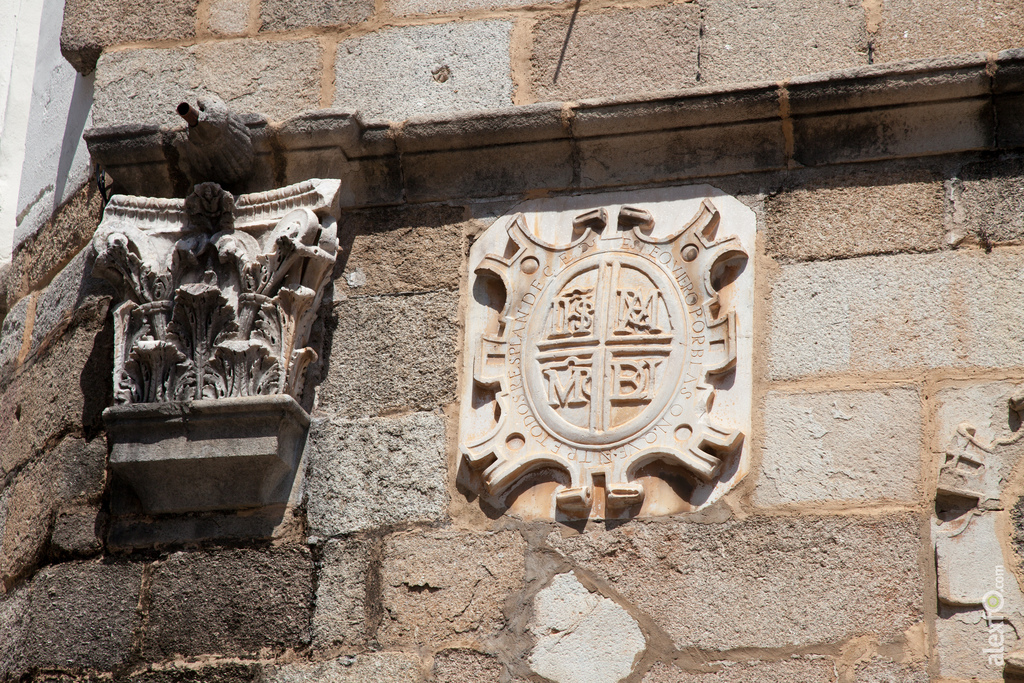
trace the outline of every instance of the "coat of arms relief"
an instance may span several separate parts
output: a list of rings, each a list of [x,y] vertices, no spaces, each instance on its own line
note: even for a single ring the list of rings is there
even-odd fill
[[[495,222],[474,244],[470,257],[471,296],[466,327],[466,368],[460,441],[464,464],[491,503],[531,517],[608,518],[664,514],[706,507],[734,486],[746,474],[751,390],[752,260],[755,220],[752,210],[708,185],[529,201]]]

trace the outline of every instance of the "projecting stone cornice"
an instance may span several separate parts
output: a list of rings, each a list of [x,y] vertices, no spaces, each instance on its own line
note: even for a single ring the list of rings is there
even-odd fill
[[[312,111],[276,124],[252,115],[243,118],[253,137],[255,168],[243,191],[261,191],[318,176],[342,179],[341,205],[350,206],[518,195],[526,191],[588,189],[971,151],[1002,150],[1024,146],[1024,48],[1002,52],[871,66],[794,78],[784,82],[692,89],[676,93],[529,105],[494,111],[414,118],[398,123],[364,122],[358,114],[331,110]],[[91,129],[84,134],[94,159],[116,180],[119,192],[152,196],[185,196],[190,186],[180,170],[174,142],[183,130],[141,125]]]

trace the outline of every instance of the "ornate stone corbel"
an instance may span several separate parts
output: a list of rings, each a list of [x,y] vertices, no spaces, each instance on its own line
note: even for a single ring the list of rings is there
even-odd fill
[[[132,485],[148,513],[253,507],[282,501],[282,485],[297,465],[309,418],[300,406],[307,368],[318,356],[308,341],[338,250],[335,220],[330,215],[341,181],[317,179],[273,191],[234,197],[215,183],[198,184],[185,200],[119,196],[111,198],[93,241],[96,257],[95,274],[110,280],[124,299],[115,309],[114,406],[103,413],[112,447],[111,466]]]

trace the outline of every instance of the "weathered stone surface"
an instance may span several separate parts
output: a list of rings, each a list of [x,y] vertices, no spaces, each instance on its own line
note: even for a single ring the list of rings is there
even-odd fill
[[[251,683],[260,680],[261,667],[257,665],[226,662],[200,666],[190,663],[179,663],[167,668],[158,666],[136,672],[122,679],[127,683]]]
[[[620,606],[608,598],[590,593],[571,572],[555,575],[550,584],[535,596],[530,630],[537,640],[529,659],[533,672],[558,683],[617,683],[630,674],[638,657],[645,649],[646,641],[636,621]],[[615,638],[607,638],[608,634],[615,634]]]
[[[134,0],[112,4],[96,0],[72,0],[64,4],[64,16],[60,41],[62,54],[79,72],[87,73],[93,70],[102,50],[113,45],[151,40],[165,40],[189,38],[195,36],[195,27],[197,0]]]
[[[0,500],[3,510],[0,543],[0,581],[9,586],[21,574],[39,560],[46,546],[54,516],[59,507],[71,500],[97,498],[103,490],[106,460],[106,445],[102,437],[87,442],[75,437],[67,437],[43,456],[21,471]]]
[[[24,632],[27,626],[29,617],[29,596],[30,592],[27,586],[0,597],[0,678],[7,680],[9,675],[13,679],[23,661],[24,654],[23,647]]]
[[[986,681],[1003,681],[1002,666],[990,661],[985,649],[998,649],[999,645],[1005,648],[1005,653],[1009,653],[1019,647],[1020,640],[1008,621],[993,620],[991,632],[983,610],[978,609],[952,610],[940,608],[939,618],[935,621],[935,631],[936,637],[935,650],[938,660],[939,675],[944,679],[966,679]],[[989,637],[997,638],[990,645]]]
[[[417,206],[407,209],[374,209],[345,213],[339,223],[339,239],[346,252],[344,276],[335,282],[335,294],[371,295],[458,288],[463,251],[464,233],[468,228],[465,208],[450,206]]]
[[[525,542],[517,533],[509,531],[488,533],[451,530],[402,533],[387,538],[383,552],[382,579],[384,613],[378,635],[380,642],[385,645],[416,644],[422,647],[434,647],[456,638],[488,638],[505,625],[504,604],[523,585],[525,566]]]
[[[492,109],[511,105],[512,89],[510,57],[511,22],[502,20],[481,21],[388,28],[364,36],[343,41],[339,45],[335,63],[336,79],[334,106],[351,111],[357,110],[370,120],[402,120],[413,116],[465,110]]]
[[[69,199],[31,236],[27,237],[16,246],[10,268],[6,274],[6,296],[8,305],[32,291],[41,289],[89,242],[101,217],[101,198],[95,179],[91,179]]]
[[[175,111],[176,102],[191,101],[208,94],[219,96],[231,109],[240,113],[262,113],[273,121],[319,107],[321,50],[316,40],[283,40],[279,41],[233,40],[211,42],[185,48],[159,48],[128,50],[104,54],[98,63],[92,114],[95,127],[132,123],[151,123],[181,126],[180,118]]]
[[[102,546],[96,530],[99,508],[95,506],[72,506],[61,510],[57,513],[51,538],[52,551],[60,554],[78,556],[86,556],[98,552]]]
[[[1017,366],[1024,355],[1024,310],[1016,304],[1024,294],[1024,268],[1018,250],[1000,249],[988,254],[966,251],[928,255],[900,255],[784,266],[773,284],[769,341],[769,374],[776,379],[856,369],[868,371],[896,370],[916,367]]]
[[[33,304],[31,296],[26,296],[17,302],[4,318],[0,327],[0,382],[4,381],[14,371],[23,347],[25,328],[29,311]]]
[[[210,3],[208,27],[211,32],[221,35],[239,34],[245,32],[248,26],[249,20],[250,3],[246,0],[214,0]]]
[[[215,653],[225,656],[252,654],[264,648],[274,651],[301,647],[309,642],[310,616],[313,601],[312,564],[309,551],[304,548],[282,547],[268,550],[231,550],[174,554],[154,568],[150,590],[151,604],[143,647],[144,657],[167,658]]]
[[[921,400],[917,391],[910,389],[886,389],[877,391],[853,391],[806,394],[767,394],[764,408],[764,434],[760,475],[754,499],[758,505],[773,505],[805,501],[880,500],[916,502],[920,495]]]
[[[373,594],[380,588],[371,563],[380,556],[380,541],[374,538],[354,537],[340,540],[329,540],[325,543],[318,578],[316,606],[312,622],[312,638],[314,647],[321,649],[341,647],[351,650],[365,642],[379,616]]]
[[[678,3],[662,7],[590,13],[586,11],[560,14],[539,20],[534,28],[531,62],[531,82],[536,101],[561,101],[648,91],[680,90],[698,83],[697,53],[700,10],[697,3]]]
[[[404,16],[424,14],[452,14],[469,10],[512,8],[557,4],[557,0],[390,0],[389,5],[390,11],[398,16]]]
[[[436,683],[499,683],[503,667],[495,657],[472,650],[462,649],[446,649],[434,654],[433,679]]]
[[[935,549],[938,600],[945,605],[957,608],[984,608],[985,600],[990,591],[998,590],[1002,606],[997,610],[1014,621],[1024,614],[1024,599],[1012,574],[1004,568],[1001,541],[996,525],[996,512],[970,514],[962,518],[943,522],[934,519],[932,533]]]
[[[47,568],[36,575],[31,584],[29,621],[23,645],[24,662],[41,669],[69,669],[82,668],[109,670],[125,661],[132,649],[134,634],[139,625],[140,617],[137,611],[142,575],[142,564],[86,564],[68,563]]]
[[[104,304],[109,301],[114,292],[108,283],[91,275],[93,263],[92,251],[87,249],[78,253],[67,266],[60,270],[46,288],[36,299],[33,325],[29,353],[37,353],[51,345],[57,337],[63,334],[72,320],[76,311],[86,303]]]
[[[882,17],[878,32],[872,41],[874,62],[880,62],[946,55],[996,51],[1021,46],[1021,37],[1024,33],[1024,7],[1011,0],[886,0],[883,6]]]
[[[942,176],[925,170],[902,171],[871,167],[852,173],[818,172],[796,187],[765,199],[765,232],[768,254],[780,260],[809,260],[906,251],[933,251],[943,248],[945,232]]]
[[[113,335],[105,319],[107,308],[104,301],[77,310],[68,332],[40,356],[30,357],[0,395],[0,475],[4,475],[23,464],[47,447],[55,445],[63,435],[96,429],[100,426],[102,409],[111,401],[111,364]]]
[[[706,673],[692,672],[685,672],[673,666],[659,662],[649,669],[642,683],[745,683],[756,680],[760,683],[834,683],[834,665],[832,661],[823,657],[793,657],[779,661],[715,662],[711,664],[715,671]]]
[[[959,183],[955,185],[953,219],[954,230],[964,235],[971,236],[985,245],[1020,242],[1024,237],[1024,159],[1012,158],[966,165],[959,173]]]
[[[351,297],[335,305],[337,324],[334,331],[327,376],[318,389],[319,404],[347,417],[371,416],[406,410],[432,410],[454,400],[456,380],[457,294],[448,290],[404,296],[368,297]]]
[[[863,9],[858,1],[824,2],[820,0],[772,0],[765,2],[750,0],[712,0],[701,3],[703,14],[700,60],[700,82],[714,85],[729,82],[778,81],[793,76],[868,64],[867,39]]]
[[[307,455],[309,463],[306,481],[308,493],[308,518],[311,531],[316,534],[330,536],[417,522],[437,522],[445,519],[447,506],[447,467],[444,419],[436,413],[415,413],[404,417],[375,418],[355,420],[327,419],[314,420],[308,438]]]
[[[260,7],[260,18],[262,22],[262,31],[277,31],[308,27],[335,26],[345,26],[358,23],[370,17],[374,11],[374,0],[328,0],[312,3],[296,3],[285,0],[265,0]]]
[[[842,641],[856,634],[873,633],[883,642],[892,641],[922,618],[922,579],[919,575],[920,521],[912,514],[869,518],[801,517],[789,518],[754,517],[720,524],[669,522],[624,525],[616,530],[566,537],[551,533],[547,542],[581,568],[593,574],[646,614],[671,636],[676,646],[725,651],[737,647],[785,647]]]
[[[857,663],[854,670],[854,683],[928,683],[930,679],[928,674],[926,662],[897,663],[882,657],[876,657],[870,661]]]
[[[267,667],[260,679],[266,683],[320,683],[327,680],[333,683],[407,683],[420,680],[418,657],[407,653],[393,652],[375,652],[351,656],[344,656],[338,659],[317,664],[293,664],[276,667]]]

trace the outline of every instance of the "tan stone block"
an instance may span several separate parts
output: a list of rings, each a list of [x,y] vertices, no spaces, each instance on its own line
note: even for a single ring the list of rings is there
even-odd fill
[[[547,542],[577,566],[608,586],[647,615],[671,637],[677,647],[724,651],[736,648],[774,648],[841,642],[855,635],[872,633],[882,642],[892,642],[922,619],[923,582],[918,561],[922,541],[920,520],[913,513],[875,517],[755,517],[718,524],[673,521],[630,524],[611,530],[564,537],[557,533],[550,534]]]
[[[314,647],[320,649],[341,647],[352,650],[365,642],[375,616],[376,606],[368,600],[372,588],[371,563],[379,554],[380,543],[378,539],[362,537],[353,537],[347,539],[329,540],[325,543],[318,577],[316,605],[312,621],[312,638]]]
[[[1016,0],[886,0],[882,6],[882,20],[877,34],[873,39],[875,63],[908,59],[980,52],[992,52],[1024,45],[1024,6]]]
[[[415,655],[402,652],[369,652],[353,656],[344,656],[338,659],[312,664],[303,662],[279,666],[267,666],[259,680],[269,683],[408,683],[421,680],[419,669],[419,659]]]
[[[811,0],[702,0],[703,26],[700,57],[700,83],[715,85],[728,82],[778,81],[794,76],[868,64],[867,35],[863,9],[859,1]]]
[[[715,670],[707,672],[685,672],[669,664],[657,663],[647,672],[642,683],[746,683],[751,680],[760,683],[835,683],[833,660],[822,657],[794,657],[778,661],[761,661],[739,662],[726,661],[709,663],[709,667]]]
[[[261,31],[278,31],[309,27],[336,26],[349,26],[365,20],[374,13],[374,0],[324,0],[317,2],[294,2],[290,0],[264,0],[261,6],[260,17],[262,24]]]
[[[462,649],[445,649],[434,655],[433,675],[435,683],[499,683],[503,667],[496,657],[472,650]]]
[[[208,25],[211,32],[222,35],[226,35],[244,33],[248,27],[250,2],[246,0],[212,0],[209,11],[209,21]]]
[[[508,8],[528,7],[557,4],[560,0],[388,0],[389,10],[397,16],[404,16],[426,14],[452,14],[469,10],[494,10]]]
[[[450,290],[403,296],[368,297],[351,297],[336,304],[337,324],[332,341],[326,380],[317,388],[320,408],[348,417],[367,417],[407,410],[433,410],[454,400],[456,379],[456,328],[458,295]]]
[[[897,663],[883,657],[877,656],[869,661],[859,662],[854,666],[854,683],[927,683],[931,680],[928,674],[926,662]]]
[[[260,113],[272,120],[282,119],[320,106],[320,47],[315,39],[274,41],[252,40],[233,40],[204,43],[186,48],[159,48],[127,50],[104,54],[98,62],[92,115],[94,126],[146,123],[181,126],[182,121],[175,111],[176,103],[186,100],[190,102],[207,94],[217,95],[237,113]]]
[[[443,289],[458,289],[463,254],[466,211],[462,207],[442,206],[429,206],[404,209],[386,208],[344,213],[339,224],[339,240],[344,248],[345,270],[342,277],[335,281],[335,293],[358,295],[385,294]]]
[[[820,172],[796,175],[791,187],[765,199],[765,232],[767,253],[779,260],[810,260],[904,251],[933,251],[943,248],[946,229],[944,224],[943,179],[940,174],[924,169],[871,165],[853,172]]]
[[[582,11],[555,15],[538,21],[534,28],[531,62],[531,83],[536,101],[562,101],[649,91],[678,91],[696,84],[698,71],[697,58],[700,9],[695,1],[652,8],[595,12]]]
[[[66,59],[80,72],[87,73],[93,70],[102,50],[113,45],[151,40],[168,40],[189,38],[195,36],[195,27],[197,0],[131,0],[112,3],[99,0],[70,0],[64,4],[64,16],[61,35],[61,50]]]
[[[872,500],[916,502],[920,496],[921,401],[918,392],[912,389],[888,389],[877,391],[854,391],[790,394],[768,393],[764,406],[764,440],[761,453],[761,466],[754,499],[757,505],[773,505],[807,501]]]
[[[377,638],[386,646],[404,644],[435,647],[457,638],[484,638],[495,635],[505,624],[504,605],[524,584],[526,542],[514,531],[487,533],[452,530],[413,532],[393,535],[385,542],[381,574],[384,614]]]

